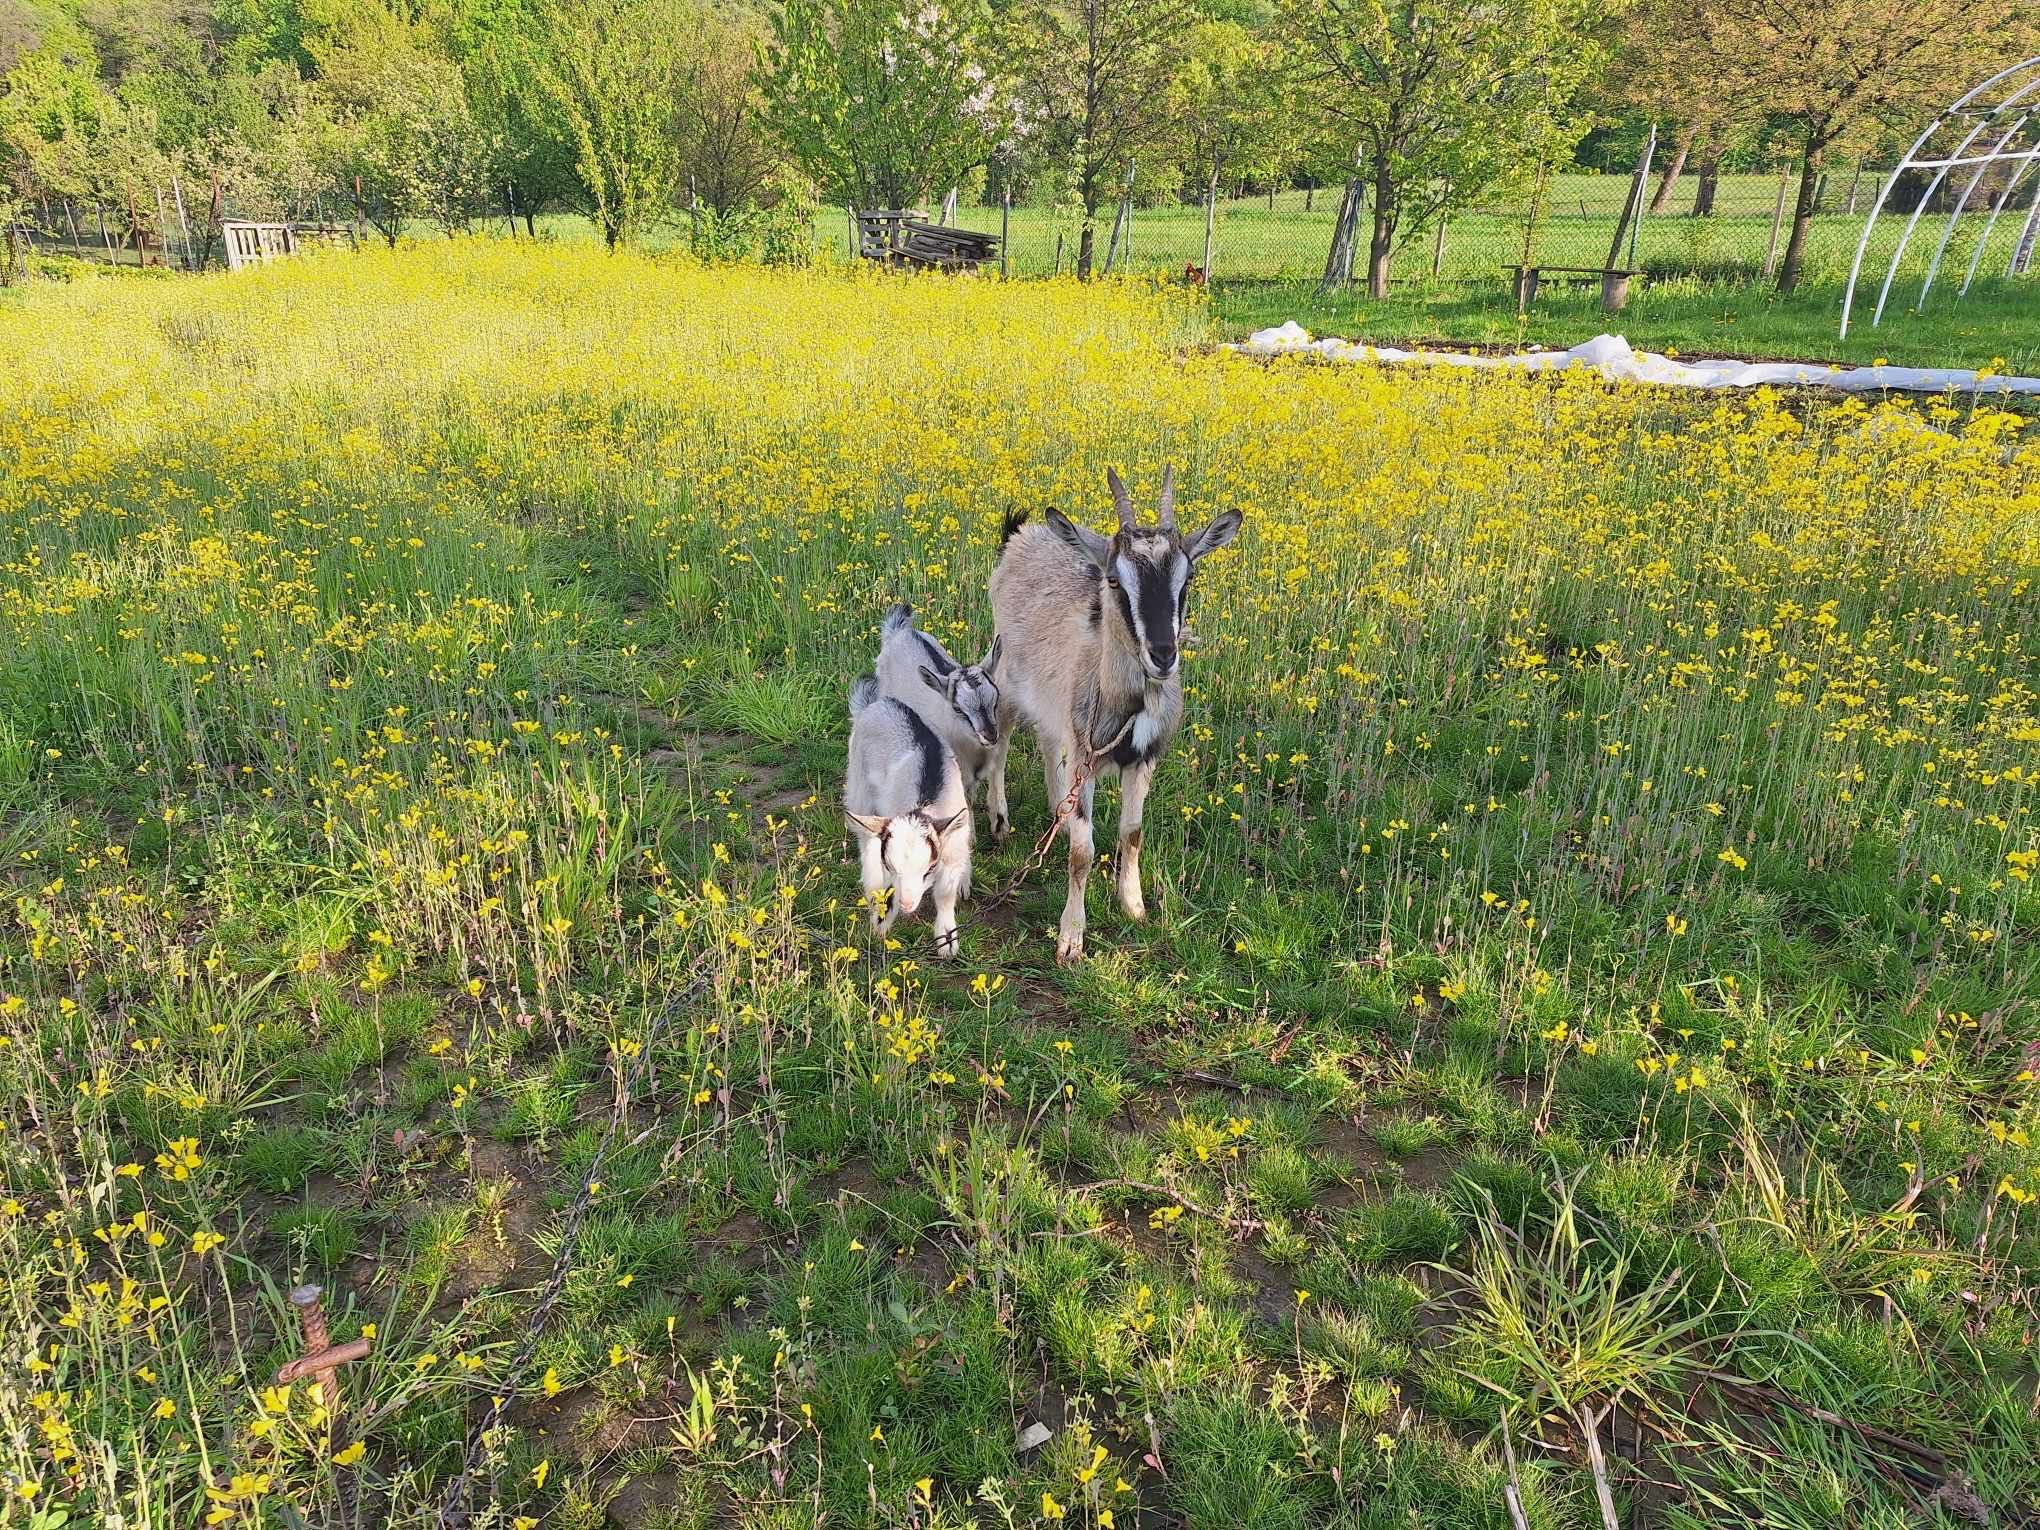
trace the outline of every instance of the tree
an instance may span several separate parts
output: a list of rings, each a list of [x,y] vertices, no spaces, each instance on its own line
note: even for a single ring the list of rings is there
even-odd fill
[[[676,0],[547,0],[543,29],[530,54],[530,76],[559,138],[570,150],[580,198],[610,248],[635,241],[672,210],[681,174],[677,115],[688,30],[695,20]]]
[[[1387,295],[1391,259],[1399,243],[1432,219],[1471,204],[1497,184],[1521,177],[1576,141],[1586,122],[1572,109],[1575,93],[1605,54],[1596,38],[1597,0],[1282,0],[1302,87],[1319,112],[1348,131],[1362,153],[1373,200],[1368,275],[1370,296]]]
[[[1012,52],[1038,161],[1045,167],[1045,179],[1063,179],[1081,220],[1077,257],[1077,275],[1088,278],[1094,263],[1098,212],[1119,193],[1130,165],[1139,160],[1176,162],[1180,127],[1172,109],[1173,92],[1197,15],[1188,0],[1039,0],[1016,10],[1012,23]]]
[[[310,43],[324,83],[336,103],[341,124],[339,170],[343,180],[359,185],[369,219],[393,247],[408,223],[427,220],[448,234],[467,228],[487,183],[489,142],[470,110],[462,73],[428,33],[389,13],[363,13],[344,36]]]
[[[42,39],[42,28],[36,13],[24,0],[0,0],[0,76],[6,76],[19,60],[39,47]]]
[[[1280,43],[1233,20],[1203,22],[1193,29],[1173,89],[1172,114],[1180,124],[1180,141],[1192,173],[1184,179],[1205,186],[1208,247],[1220,176],[1229,174],[1272,184],[1295,166],[1303,149],[1300,116],[1284,92]],[[1210,253],[1207,248],[1206,273],[1209,277]]]
[[[1797,139],[1799,182],[1788,243],[1776,282],[1781,293],[1794,291],[1800,281],[1821,172],[1832,152],[1853,138],[1900,119],[1922,121],[1976,80],[2035,50],[2035,20],[2026,0],[1827,0],[1816,7],[1800,0],[1719,0],[1709,17],[1709,43],[1740,70],[1742,101],[1790,121]]]
[[[989,64],[990,11],[984,0],[786,0],[764,52],[762,79],[771,125],[787,149],[831,198],[865,208],[908,208],[957,184],[985,163],[1011,128],[1009,102]]]
[[[694,197],[712,214],[723,220],[757,204],[782,160],[765,117],[766,102],[751,66],[761,40],[753,27],[705,8],[698,17],[682,73],[678,118],[680,162]]]
[[[1697,216],[1711,211],[1712,190],[1721,157],[1733,136],[1750,121],[1749,107],[1737,91],[1739,63],[1714,44],[1720,30],[1713,13],[1720,0],[1641,0],[1619,18],[1613,60],[1601,95],[1610,105],[1661,123],[1666,130],[1658,183],[1648,209],[1654,215],[1667,212],[1679,178],[1695,151],[1700,155],[1701,185],[1694,210]]]
[[[528,234],[535,236],[538,213],[574,199],[581,186],[575,170],[575,148],[534,78],[535,42],[543,24],[538,0],[504,0],[494,5],[467,4],[456,14],[449,32],[451,47],[465,79],[471,111],[491,150],[487,173],[491,203],[501,197],[507,210],[523,214]]]

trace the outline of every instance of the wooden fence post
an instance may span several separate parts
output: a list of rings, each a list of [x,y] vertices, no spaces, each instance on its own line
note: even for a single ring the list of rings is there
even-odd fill
[[[1108,244],[1108,251],[1102,274],[1109,275],[1113,270],[1115,259],[1121,252],[1122,238],[1125,244],[1125,259],[1131,260],[1131,201],[1137,161],[1130,157],[1123,191]]]
[[[1348,179],[1335,221],[1332,240],[1319,290],[1328,293],[1350,285],[1355,259],[1356,238],[1365,187],[1361,177],[1362,151],[1356,147],[1353,175]]]
[[[1644,207],[1644,196],[1655,146],[1656,126],[1652,124],[1637,161],[1629,192],[1618,221],[1605,265],[1606,269],[1615,269],[1624,260],[1623,245],[1625,237],[1630,237],[1632,258],[1634,253],[1633,223],[1640,223]]]
[[[1777,261],[1779,241],[1784,220],[1789,180],[1789,166],[1781,165],[1773,217],[1770,228],[1768,246],[1762,269],[1763,278],[1768,281],[1773,278]]]
[[[168,251],[168,219],[160,185],[153,186],[158,215],[159,245],[164,267],[169,266]]]
[[[1000,270],[1002,278],[1010,274],[1009,259],[1010,210],[1011,202],[1010,184],[1002,188],[1001,238],[1000,253]]]
[[[1211,276],[1215,257],[1215,213],[1220,166],[1218,158],[1214,153],[1212,171],[1208,184],[1205,202],[1205,222],[1202,265],[1203,279],[1208,284]]]
[[[172,180],[172,191],[180,229],[181,261],[187,271],[194,270],[192,246],[184,201],[181,194],[181,182],[173,171]]]

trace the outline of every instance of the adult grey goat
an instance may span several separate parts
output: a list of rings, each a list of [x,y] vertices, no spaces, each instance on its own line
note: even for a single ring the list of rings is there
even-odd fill
[[[1059,930],[1058,961],[1080,960],[1086,931],[1085,884],[1094,861],[1093,808],[1097,777],[1117,773],[1123,780],[1115,880],[1120,904],[1130,919],[1146,918],[1139,871],[1144,806],[1156,764],[1181,725],[1183,704],[1179,659],[1187,591],[1201,558],[1232,541],[1242,522],[1239,512],[1224,511],[1200,531],[1186,536],[1175,525],[1173,468],[1164,468],[1156,525],[1138,526],[1129,494],[1117,471],[1107,471],[1119,529],[1108,539],[1050,508],[1042,525],[1025,525],[1025,512],[1008,518],[1000,557],[989,584],[995,623],[1003,647],[1001,729],[987,765],[989,814],[995,840],[1011,829],[1004,768],[1015,724],[1025,719],[1038,737],[1051,812],[1068,803],[1068,890]]]

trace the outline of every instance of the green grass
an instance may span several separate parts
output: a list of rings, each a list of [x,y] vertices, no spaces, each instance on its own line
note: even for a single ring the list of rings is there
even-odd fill
[[[1602,312],[1597,291],[1542,291],[1531,313],[1519,315],[1504,280],[1490,284],[1451,288],[1415,286],[1375,301],[1358,289],[1323,295],[1314,281],[1270,282],[1220,280],[1213,290],[1213,308],[1220,330],[1231,339],[1293,319],[1311,332],[1404,347],[1440,342],[1517,350],[1530,345],[1562,349],[1606,332],[1624,335],[1634,347],[1697,357],[1716,356],[1933,367],[1987,367],[2027,376],[2040,370],[2040,284],[2030,282],[1983,284],[1959,305],[1940,294],[1926,313],[1891,312],[1873,329],[1859,313],[1846,340],[1838,337],[1842,291],[1822,283],[1785,297],[1760,284],[1708,284],[1684,279],[1642,285],[1619,315]]]
[[[1612,1455],[1618,1511],[1684,1526],[1948,1523],[1949,1509],[1834,1414],[1938,1451],[2005,1524],[2040,1502],[2040,1432],[2028,1400],[2036,1157],[2033,746],[2040,733],[2034,448],[1988,408],[1677,397],[1600,385],[1251,364],[1201,348],[1209,310],[1115,284],[850,281],[473,241],[184,283],[33,290],[0,320],[0,435],[16,468],[0,485],[0,1312],[0,1489],[78,1523],[226,1521],[428,1525],[493,1397],[511,1400],[480,1456],[501,1522],[905,1526],[1481,1527],[1601,1525],[1585,1430]],[[1250,530],[1192,594],[1194,696],[1146,824],[1151,923],[1129,925],[1094,886],[1089,960],[1052,964],[1062,871],[1029,866],[1049,805],[1023,744],[1013,845],[981,845],[959,968],[932,962],[919,921],[870,939],[835,801],[844,690],[892,597],[982,637],[982,584],[1009,505],[1096,502],[1104,460],[1151,484],[1163,452],[1184,464],[1185,519],[1240,503]],[[373,1339],[343,1370],[340,1431],[270,1381],[300,1344],[284,1292],[319,1282],[336,1339]]]

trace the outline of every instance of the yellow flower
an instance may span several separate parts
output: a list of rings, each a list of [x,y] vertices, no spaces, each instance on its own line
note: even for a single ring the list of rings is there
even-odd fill
[[[351,1466],[362,1460],[365,1454],[365,1441],[357,1440],[334,1453],[332,1459],[335,1464],[342,1467]]]
[[[1044,1490],[1041,1496],[1041,1517],[1047,1520],[1060,1521],[1066,1517],[1065,1508],[1048,1492]]]

